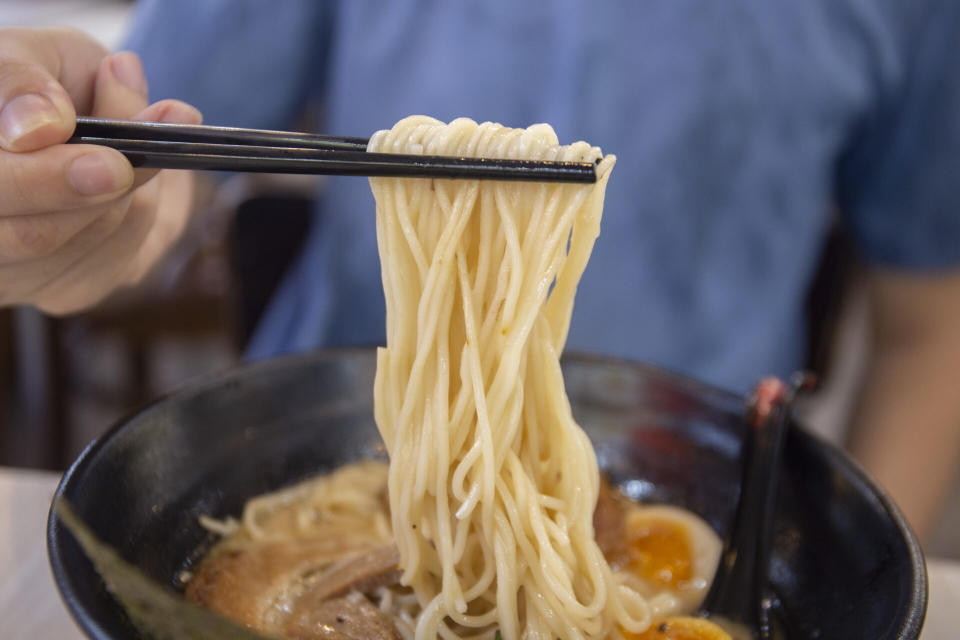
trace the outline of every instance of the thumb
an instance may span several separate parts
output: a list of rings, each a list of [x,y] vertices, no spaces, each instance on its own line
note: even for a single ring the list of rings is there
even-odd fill
[[[73,130],[75,115],[74,107],[66,91],[43,66],[24,60],[0,60],[0,148],[13,152],[33,150],[66,140]]]
[[[147,107],[147,83],[139,57],[131,52],[121,52],[105,57],[99,67],[96,77],[91,115],[104,118],[130,119]]]
[[[66,141],[72,133],[75,122],[75,104],[82,110],[88,105],[93,82],[93,72],[106,52],[93,40],[79,32],[59,29],[42,29],[34,30],[8,27],[0,29],[0,149],[15,152],[31,151]]]

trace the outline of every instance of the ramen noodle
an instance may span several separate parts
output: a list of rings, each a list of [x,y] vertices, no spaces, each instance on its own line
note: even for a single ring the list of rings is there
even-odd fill
[[[341,532],[351,543],[325,551],[343,556],[393,541],[400,573],[394,582],[366,590],[381,612],[390,614],[400,635],[421,640],[441,638],[632,638],[664,615],[693,608],[709,582],[720,544],[698,544],[682,566],[649,566],[631,552],[630,530],[648,530],[640,513],[625,509],[618,550],[603,552],[593,525],[602,482],[592,444],[573,418],[558,361],[567,337],[576,289],[598,235],[605,189],[615,158],[583,142],[562,146],[547,124],[517,130],[461,118],[448,123],[414,115],[371,137],[368,149],[374,152],[587,162],[597,163],[595,185],[397,178],[371,178],[386,307],[386,346],[378,350],[374,392],[375,420],[389,456],[389,470],[349,466],[318,481],[250,502],[240,525],[213,525],[241,531],[233,544],[319,538],[318,531]],[[296,611],[309,585],[307,579],[273,597],[271,606],[258,614],[268,630],[292,633],[311,622],[282,623],[273,610]],[[709,538],[709,527],[671,512],[660,519],[687,522],[676,529]],[[363,607],[357,599],[341,605]]]
[[[416,638],[457,637],[453,625],[471,632],[500,629],[505,637],[604,638],[616,625],[636,632],[649,626],[649,609],[644,598],[612,572],[593,538],[591,516],[600,483],[596,460],[587,437],[572,419],[558,363],[568,330],[575,291],[598,233],[605,187],[615,159],[583,142],[561,147],[547,124],[518,130],[461,118],[448,124],[415,115],[372,137],[368,150],[417,154],[598,162],[595,185],[374,178],[370,181],[377,203],[377,230],[387,311],[387,345],[378,352],[375,398],[376,421],[390,456],[389,494],[394,536],[400,550],[403,583],[411,586],[423,610],[418,622]]]

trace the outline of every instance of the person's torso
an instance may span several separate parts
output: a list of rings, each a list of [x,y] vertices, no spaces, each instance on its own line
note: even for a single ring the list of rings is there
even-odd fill
[[[353,0],[337,6],[323,88],[326,131],[363,137],[410,114],[422,113],[447,121],[460,116],[517,127],[547,121],[563,143],[583,139],[619,157],[609,183],[601,234],[577,295],[568,348],[640,358],[740,390],[765,373],[784,374],[803,363],[803,300],[829,227],[837,160],[883,81],[886,42],[876,35],[886,20],[875,2],[769,2],[765,0],[707,3],[694,0],[599,2],[428,1],[380,2]],[[340,178],[327,180],[308,250],[275,306],[286,306],[280,331],[264,326],[256,347],[262,352],[337,343],[382,342],[384,316],[374,228],[373,201],[365,179]]]

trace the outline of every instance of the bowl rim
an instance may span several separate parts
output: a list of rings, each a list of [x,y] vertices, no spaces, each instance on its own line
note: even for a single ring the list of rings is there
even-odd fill
[[[850,471],[859,482],[870,491],[890,517],[906,544],[911,573],[911,581],[908,599],[904,607],[908,614],[896,631],[898,638],[919,638],[925,619],[928,602],[928,577],[925,558],[918,540],[900,508],[895,503],[892,498],[867,472],[858,462],[836,445],[803,428],[794,428],[793,433],[804,439],[818,444],[831,461]]]
[[[292,367],[298,363],[348,356],[370,357],[373,350],[369,345],[317,349],[239,363],[226,369],[205,374],[192,379],[118,419],[106,430],[86,446],[62,476],[53,496],[47,518],[46,537],[48,560],[57,591],[74,621],[87,636],[99,640],[111,640],[111,636],[81,604],[61,553],[61,543],[64,536],[71,536],[55,513],[55,505],[69,490],[74,480],[87,471],[98,452],[122,431],[139,418],[157,410],[171,398],[201,393],[213,386],[223,384],[235,379],[262,375],[272,369]],[[918,638],[924,622],[928,601],[928,580],[925,558],[919,543],[904,515],[888,493],[873,480],[862,466],[838,447],[794,422],[793,434],[820,447],[831,462],[848,471],[870,492],[890,518],[906,544],[911,576],[907,601],[903,605],[906,615],[896,631],[898,638]],[[574,351],[563,353],[563,360],[591,364],[613,364],[659,378],[692,393],[710,398],[726,406],[744,403],[743,396],[677,372],[647,363],[616,356]]]

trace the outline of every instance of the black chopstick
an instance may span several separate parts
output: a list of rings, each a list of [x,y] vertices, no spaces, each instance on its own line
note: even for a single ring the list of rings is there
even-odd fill
[[[104,145],[116,149],[125,155],[135,167],[338,175],[483,179],[591,183],[596,181],[595,163],[549,162],[520,160],[371,153],[366,151],[366,139],[198,125],[176,125],[87,118],[77,118],[77,130],[68,142]]]
[[[368,140],[363,138],[331,136],[296,132],[289,132],[203,125],[186,125],[93,118],[87,117],[78,117],[74,136],[134,140],[145,140],[276,147],[288,147],[353,151],[366,151]]]

